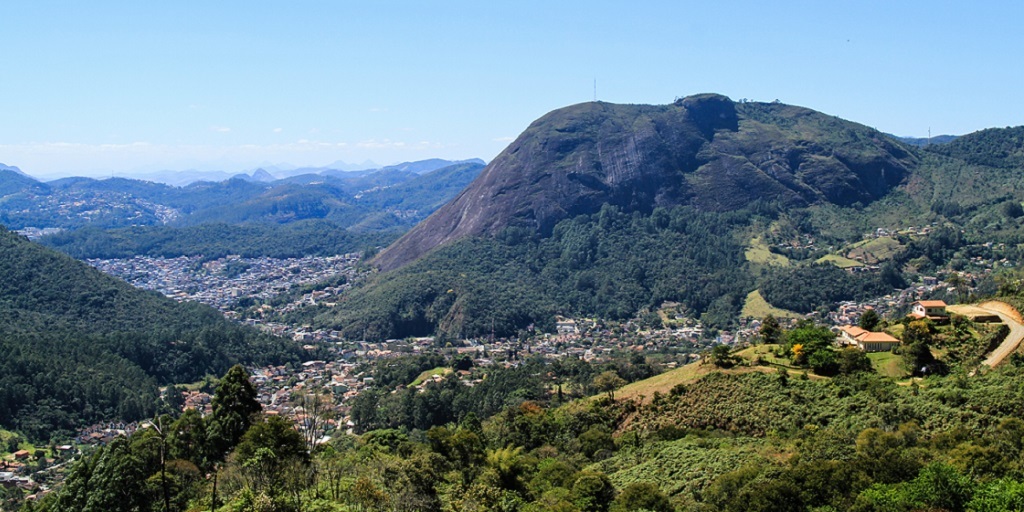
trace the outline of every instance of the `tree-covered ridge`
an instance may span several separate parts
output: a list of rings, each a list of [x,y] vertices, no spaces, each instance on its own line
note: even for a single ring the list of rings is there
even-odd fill
[[[452,337],[490,333],[510,335],[532,323],[540,327],[548,326],[555,314],[596,316],[617,319],[629,318],[642,309],[652,309],[666,301],[683,302],[696,317],[704,313],[709,323],[725,325],[737,310],[752,283],[744,272],[743,252],[732,232],[747,222],[747,213],[708,213],[688,207],[658,208],[649,215],[627,213],[608,205],[595,215],[580,216],[560,222],[545,239],[524,228],[510,228],[495,238],[470,238],[446,247],[402,270],[377,276],[343,299],[339,308],[306,311],[317,324],[342,329],[346,336],[358,339],[377,339],[437,333]]]
[[[990,128],[959,137],[947,144],[927,147],[929,151],[961,159],[973,164],[1002,168],[1014,168],[1019,169],[1024,167],[1024,126],[1000,128]]]
[[[282,225],[272,224],[254,224],[236,225],[216,223],[185,227],[155,226],[140,226],[105,230],[91,227],[49,235],[42,238],[40,243],[61,251],[77,259],[99,258],[103,259],[126,258],[137,256],[163,257],[168,258],[200,255],[213,259],[233,254],[248,257],[292,258],[306,256],[329,256],[363,251],[387,244],[397,236],[389,233],[354,233],[328,221],[318,220],[304,220]]]
[[[0,360],[0,422],[38,439],[46,439],[90,422],[120,418],[131,421],[152,414],[157,404],[157,385],[198,380],[208,373],[217,374],[238,361],[257,362],[293,359],[297,356],[284,342],[227,321],[215,310],[195,303],[179,304],[155,293],[139,290],[66,256],[0,229],[0,352],[6,356]]]

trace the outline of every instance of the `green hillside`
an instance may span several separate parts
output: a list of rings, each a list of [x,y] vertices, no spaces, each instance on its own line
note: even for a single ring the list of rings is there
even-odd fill
[[[254,502],[269,510],[479,510],[595,512],[654,511],[800,512],[813,511],[1014,511],[1024,497],[1023,389],[1017,384],[1024,375],[1020,360],[978,375],[933,376],[904,386],[867,368],[816,381],[764,368],[742,366],[726,370],[696,363],[601,395],[567,403],[542,385],[552,379],[568,382],[581,373],[597,387],[603,373],[581,361],[546,362],[534,357],[519,367],[488,369],[478,386],[464,386],[454,374],[415,390],[386,391],[400,372],[406,377],[435,362],[402,360],[378,363],[374,374],[387,382],[381,390],[371,391],[352,409],[362,424],[379,427],[356,436],[336,433],[328,444],[309,450],[289,423],[278,417],[257,417],[224,458],[206,459],[200,448],[219,418],[185,414],[168,426],[189,435],[170,436],[166,446],[180,459],[161,465],[152,428],[121,440],[78,463],[58,489],[29,511],[100,510],[96,503],[132,503],[144,510],[158,510],[166,500],[181,510],[200,509],[216,498],[228,510],[252,510]],[[217,471],[219,487],[200,477],[203,471]]]
[[[494,238],[469,238],[442,248],[432,255],[402,269],[378,275],[347,296],[344,308],[306,311],[315,323],[341,329],[348,337],[375,339],[435,333],[455,337],[494,331],[500,335],[512,334],[532,322],[546,329],[556,315],[591,314],[606,318],[625,319],[645,308],[652,310],[665,301],[681,302],[698,314],[705,313],[709,323],[725,326],[739,309],[752,282],[745,272],[744,245],[732,236],[733,230],[748,223],[747,214],[699,212],[689,207],[656,210],[650,215],[628,214],[608,205],[597,214],[571,218],[554,226],[552,237],[541,238],[521,228],[511,228]]]
[[[1018,261],[1022,241],[1024,173],[1009,160],[967,158],[968,150],[998,154],[1015,138],[1016,129],[966,136],[939,149],[906,146],[870,128],[804,108],[780,104],[736,103],[717,95],[697,95],[669,105],[617,105],[590,103],[561,108],[538,119],[463,192],[378,255],[374,262],[385,272],[351,291],[335,310],[306,311],[303,318],[358,338],[440,334],[455,336],[497,332],[510,335],[530,324],[547,325],[554,314],[626,318],[657,309],[663,301],[681,302],[689,315],[714,327],[726,327],[739,315],[749,293],[757,289],[769,305],[805,314],[844,301],[883,296],[920,276],[962,269],[971,258]],[[881,269],[852,274],[853,258]]]
[[[45,440],[91,422],[119,418],[131,420],[152,416],[158,404],[157,385],[194,381],[208,374],[221,374],[234,363],[294,360],[297,354],[283,340],[273,339],[227,321],[215,310],[195,303],[179,304],[157,294],[136,289],[86,265],[0,228],[0,354],[0,425],[21,431],[33,438]]]
[[[213,223],[184,227],[156,226],[140,226],[105,230],[91,227],[44,236],[39,242],[78,259],[102,258],[129,258],[135,256],[172,257],[201,255],[213,259],[233,254],[249,257],[289,258],[307,256],[328,256],[361,251],[386,244],[394,240],[398,235],[378,232],[353,233],[328,221],[318,220],[303,220],[285,224],[253,224],[235,225],[223,223]]]

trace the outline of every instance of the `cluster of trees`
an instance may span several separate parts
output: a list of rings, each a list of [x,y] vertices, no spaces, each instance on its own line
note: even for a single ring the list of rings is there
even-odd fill
[[[888,264],[882,272],[874,273],[852,273],[827,263],[807,266],[781,267],[775,269],[767,275],[761,283],[759,289],[766,300],[773,305],[786,309],[803,313],[808,313],[823,307],[829,307],[841,301],[865,299],[884,295],[905,284],[896,268]]]
[[[526,401],[542,404],[559,404],[575,398],[606,391],[612,397],[615,389],[627,383],[653,376],[657,371],[640,354],[601,366],[595,366],[577,359],[566,359],[550,363],[538,358],[527,358],[511,368],[496,367],[476,370],[482,373],[482,380],[471,387],[465,385],[454,372],[439,382],[428,383],[423,390],[407,386],[419,372],[436,366],[430,357],[417,357],[378,363],[378,370],[374,373],[375,387],[361,393],[353,402],[351,413],[356,432],[387,428],[419,429],[424,430],[454,422],[470,415],[482,418],[490,417],[513,405]],[[457,366],[464,362],[457,359],[448,363]]]
[[[172,416],[159,416],[129,438],[118,438],[92,455],[77,462],[68,473],[59,491],[36,503],[29,503],[22,509],[29,511],[95,511],[184,510],[201,502],[212,510],[218,507],[216,489],[218,477],[224,474],[228,482],[220,485],[250,485],[280,493],[287,492],[293,476],[287,470],[300,469],[309,463],[308,447],[302,437],[287,418],[261,416],[255,390],[248,380],[248,372],[240,366],[234,366],[222,378],[212,401],[212,414],[206,418],[191,408],[175,420]],[[212,473],[212,482],[206,481]]]
[[[213,400],[213,413],[205,418],[191,410],[174,419],[165,415],[127,439],[121,438],[74,465],[60,489],[38,502],[25,504],[23,511],[165,511],[203,509],[228,511],[457,510],[589,511],[674,510],[665,493],[646,481],[617,489],[603,471],[585,468],[594,461],[604,459],[622,446],[610,436],[619,411],[608,399],[555,410],[529,400],[510,401],[499,413],[483,421],[472,411],[458,420],[425,429],[377,429],[356,438],[341,434],[323,446],[305,440],[288,419],[262,416],[244,368],[235,366],[221,380]]]
[[[763,343],[778,344],[777,355],[781,357],[789,357],[792,365],[811,369],[815,374],[824,376],[845,375],[872,371],[871,363],[862,350],[854,348],[835,349],[836,335],[826,326],[818,325],[807,319],[801,320],[791,329],[785,330],[780,327],[777,320],[769,314],[762,323],[760,332]]]

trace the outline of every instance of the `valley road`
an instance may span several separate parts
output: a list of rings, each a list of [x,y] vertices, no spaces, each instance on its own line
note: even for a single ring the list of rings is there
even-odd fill
[[[988,301],[974,306],[951,306],[949,311],[964,314],[970,312],[982,312],[996,315],[1010,328],[1010,332],[1004,341],[986,357],[982,364],[991,367],[995,367],[1016,350],[1024,338],[1024,320],[1019,312],[1009,304],[998,301]]]

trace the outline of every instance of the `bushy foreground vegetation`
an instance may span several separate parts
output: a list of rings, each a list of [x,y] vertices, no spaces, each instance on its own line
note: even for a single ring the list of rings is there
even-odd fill
[[[592,392],[605,388],[609,393],[568,402],[547,386],[553,375],[582,373],[531,359],[509,370],[495,370],[490,388],[468,389],[453,376],[418,393],[400,385],[437,360],[416,357],[400,364],[381,364],[374,372],[384,387],[403,387],[393,405],[376,409],[383,419],[402,418],[401,404],[426,400],[425,410],[447,395],[474,402],[487,396],[503,397],[496,409],[466,407],[419,423],[417,416],[354,436],[337,431],[328,443],[317,444],[286,420],[260,415],[244,370],[237,366],[222,379],[209,418],[188,411],[177,419],[163,417],[130,438],[118,440],[74,467],[61,489],[23,510],[126,510],[314,511],[405,510],[610,511],[651,510],[801,511],[814,510],[902,511],[928,510],[971,511],[1019,510],[1024,500],[1024,387],[1024,368],[1015,363],[978,375],[933,376],[904,386],[860,366],[826,380],[811,380],[768,369],[720,370],[652,397],[616,400],[600,382],[604,374],[630,373],[632,362],[600,374],[600,367],[587,370]],[[515,390],[537,389],[535,396]]]

